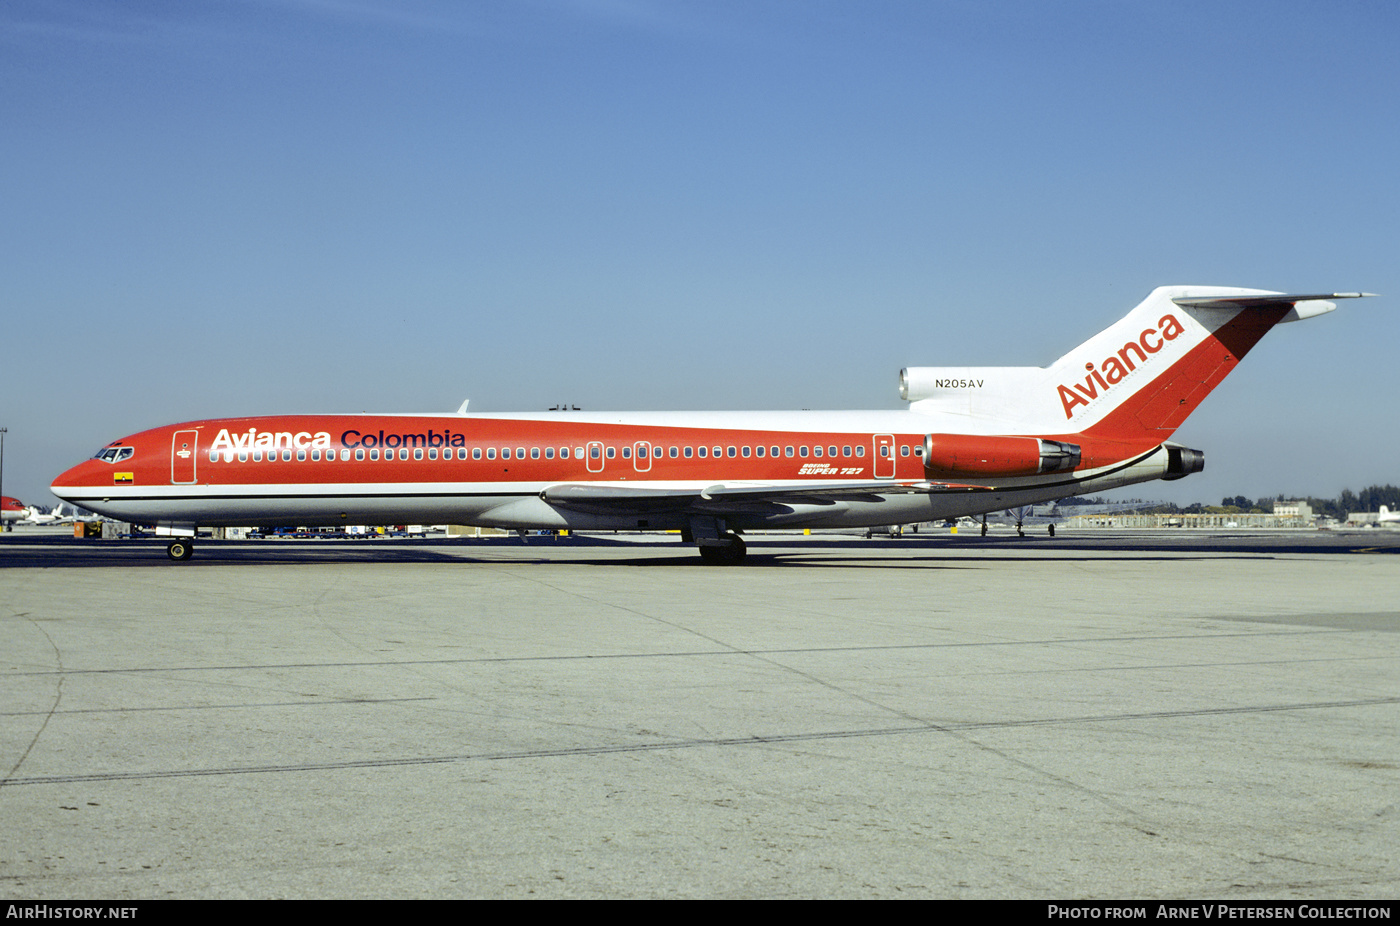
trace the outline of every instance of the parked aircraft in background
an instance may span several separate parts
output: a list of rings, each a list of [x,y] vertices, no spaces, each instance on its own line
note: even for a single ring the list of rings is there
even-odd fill
[[[28,510],[18,499],[7,496],[0,496],[0,522],[21,520]]]
[[[77,515],[75,511],[64,512],[65,505],[59,504],[46,513],[35,506],[26,507],[26,515],[21,523],[36,524],[59,524],[72,523]]]
[[[866,411],[465,414],[427,415],[318,415],[198,420],[125,436],[56,478],[51,490],[59,497],[113,518],[157,526],[176,536],[167,549],[172,559],[188,558],[197,526],[454,523],[514,529],[679,530],[708,563],[737,563],[744,557],[743,530],[866,527],[978,515],[1152,480],[1180,478],[1203,469],[1204,455],[1167,438],[1273,325],[1331,312],[1335,300],[1367,293],[1293,294],[1225,287],[1174,286],[1157,288],[1126,317],[1046,367],[909,367],[899,374],[906,410]]]
[[[1376,522],[1378,524],[1400,524],[1400,512],[1390,512],[1388,506],[1382,505],[1379,508],[1379,513]]]

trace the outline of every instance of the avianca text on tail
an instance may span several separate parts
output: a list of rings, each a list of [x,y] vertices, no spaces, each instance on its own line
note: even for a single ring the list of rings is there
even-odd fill
[[[120,438],[55,479],[51,490],[66,502],[172,534],[168,555],[187,559],[198,527],[239,526],[450,523],[514,529],[679,531],[708,564],[738,563],[745,556],[744,530],[862,528],[983,514],[1158,479],[1177,479],[1203,469],[1204,454],[1169,441],[1174,430],[1274,325],[1331,312],[1335,301],[1368,293],[1291,294],[1226,287],[1159,287],[1122,319],[1046,367],[909,367],[899,373],[906,409],[870,411],[466,414],[420,415],[304,415],[187,421]]]
[[[1088,406],[1088,401],[1098,397],[1100,388],[1105,391],[1122,381],[1136,366],[1132,357],[1135,353],[1139,363],[1147,363],[1148,355],[1159,353],[1165,342],[1174,340],[1185,331],[1185,327],[1175,315],[1169,314],[1160,318],[1157,328],[1149,328],[1142,331],[1136,341],[1128,340],[1116,354],[1110,354],[1096,369],[1092,361],[1084,364],[1088,374],[1081,385],[1077,382],[1072,383],[1072,389],[1060,384],[1058,389],[1067,419],[1072,417],[1074,406]]]

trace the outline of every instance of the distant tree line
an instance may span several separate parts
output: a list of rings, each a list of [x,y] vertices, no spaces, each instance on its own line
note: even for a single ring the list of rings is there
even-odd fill
[[[1316,514],[1323,514],[1342,520],[1350,512],[1377,512],[1382,504],[1393,510],[1400,508],[1400,487],[1387,484],[1383,486],[1370,486],[1357,493],[1345,488],[1337,499],[1320,499],[1309,497],[1307,500]]]

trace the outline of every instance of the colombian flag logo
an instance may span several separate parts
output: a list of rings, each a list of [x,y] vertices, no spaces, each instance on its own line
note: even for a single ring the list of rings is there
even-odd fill
[[[114,473],[114,484],[134,484],[134,474],[129,472],[123,473]]]

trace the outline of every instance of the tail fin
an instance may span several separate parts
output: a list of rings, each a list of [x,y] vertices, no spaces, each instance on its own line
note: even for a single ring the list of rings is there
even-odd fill
[[[1358,297],[1365,293],[1287,294],[1240,288],[1174,286],[1158,288],[1119,322],[1075,348],[1047,368],[912,368],[901,373],[902,390],[916,412],[965,414],[981,428],[994,427],[1002,433],[1037,434],[1089,433],[1112,440],[1165,440],[1273,325],[1319,315],[1336,309],[1330,299]]]

